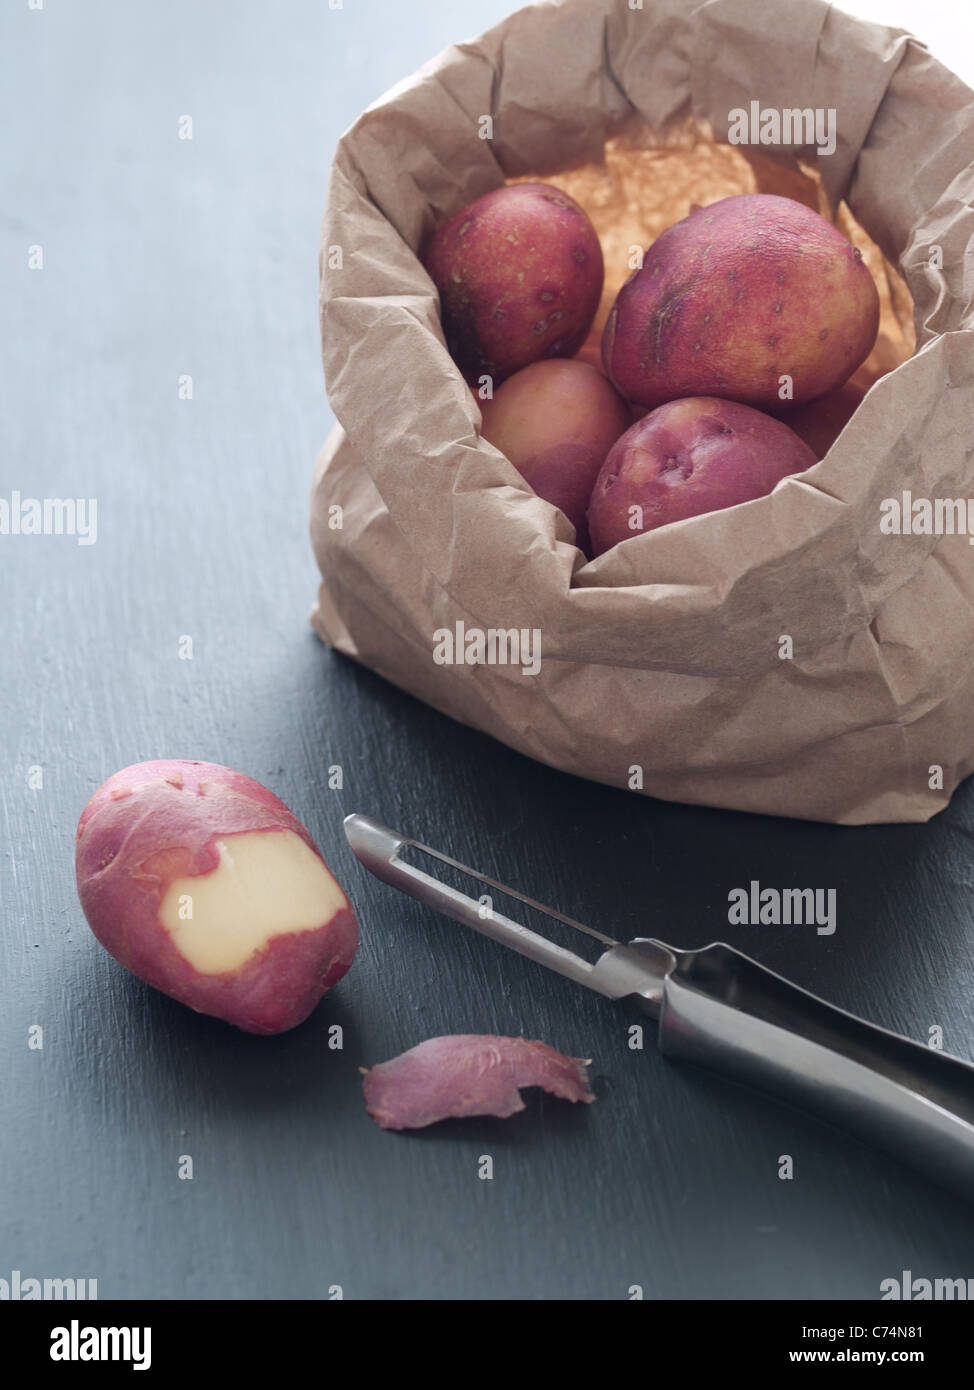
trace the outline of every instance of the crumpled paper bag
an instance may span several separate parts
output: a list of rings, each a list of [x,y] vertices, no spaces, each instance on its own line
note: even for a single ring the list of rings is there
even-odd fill
[[[648,0],[571,0],[528,6],[478,39],[448,49],[369,108],[338,143],[321,242],[321,323],[326,386],[338,423],[319,456],[312,490],[312,538],[323,579],[312,621],[323,641],[455,718],[561,770],[669,800],[846,823],[927,820],[974,767],[974,549],[966,535],[883,534],[880,503],[891,497],[965,498],[974,491],[974,94],[905,33],[860,22],[816,0]],[[508,179],[546,177],[580,198],[604,240],[607,285],[600,321],[629,269],[626,255],[698,204],[739,191],[784,192],[826,212],[863,248],[880,289],[884,316],[876,349],[858,378],[869,393],[820,463],[753,502],[646,533],[588,563],[573,543],[573,528],[558,510],[537,498],[506,458],[479,437],[480,409],[445,350],[435,289],[417,256],[437,221]],[[836,151],[728,145],[729,113],[758,99],[763,107],[836,109]],[[540,631],[543,657],[536,675],[510,664],[437,664],[437,632],[476,629]],[[480,139],[482,116],[492,116],[492,139]]]

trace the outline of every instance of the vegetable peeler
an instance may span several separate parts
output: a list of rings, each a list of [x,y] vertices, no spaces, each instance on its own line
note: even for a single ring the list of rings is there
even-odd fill
[[[935,1181],[974,1202],[974,1066],[869,1023],[818,998],[721,941],[696,950],[677,950],[655,939],[638,938],[623,944],[363,814],[345,818],[346,837],[354,854],[374,876],[453,919],[609,999],[629,1001],[658,1021],[658,1045],[665,1056],[698,1064],[799,1107],[910,1163]],[[605,948],[593,963],[496,911],[488,899],[475,900],[399,857],[406,848],[420,852],[598,941]]]

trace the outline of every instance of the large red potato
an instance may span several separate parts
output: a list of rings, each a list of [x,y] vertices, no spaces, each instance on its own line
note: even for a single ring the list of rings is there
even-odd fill
[[[531,364],[507,380],[490,400],[481,402],[483,436],[508,458],[538,495],[561,509],[575,527],[577,546],[588,554],[589,542],[586,512],[593,486],[609,449],[631,423],[630,409],[599,370],[579,360],[549,360]]]
[[[596,232],[581,206],[558,188],[542,183],[520,183],[493,190],[459,211],[434,231],[423,261],[439,292],[444,335],[451,355],[471,382],[486,374],[496,384],[530,363],[546,357],[572,357],[584,342],[599,303],[603,281],[603,257]]]
[[[252,779],[221,765],[188,761],[156,761],[133,765],[113,775],[94,793],[81,814],[76,837],[77,886],[82,906],[93,933],[112,955],[141,979],[199,1012],[213,1015],[251,1033],[281,1033],[305,1020],[325,992],[347,972],[358,946],[358,926],[353,910],[303,825],[275,795]]]
[[[731,196],[696,211],[662,233],[619,293],[603,334],[603,362],[608,375],[627,399],[651,408],[680,396],[719,396],[771,409],[812,400],[847,380],[870,352],[878,332],[879,302],[876,287],[859,251],[821,215],[791,199],[765,194]],[[791,396],[781,380],[791,378]]]
[[[597,556],[617,543],[673,522],[752,500],[769,493],[782,478],[805,470],[817,461],[810,448],[784,424],[748,406],[716,398],[686,398],[659,407],[632,426],[610,450],[594,488],[588,512],[593,552]]]

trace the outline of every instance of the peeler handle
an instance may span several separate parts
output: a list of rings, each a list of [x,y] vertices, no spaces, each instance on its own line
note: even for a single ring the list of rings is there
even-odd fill
[[[969,1200],[974,1200],[974,1066],[865,1022],[799,988],[729,946],[719,942],[698,951],[678,952],[676,966],[665,979],[659,1018],[659,1046],[664,1055],[698,1064],[774,1095],[883,1148]]]

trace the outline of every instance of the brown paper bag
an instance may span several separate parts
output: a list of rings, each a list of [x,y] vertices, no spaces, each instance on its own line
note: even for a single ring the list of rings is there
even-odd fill
[[[974,767],[974,546],[967,535],[885,534],[880,526],[884,499],[963,499],[974,494],[974,94],[906,34],[856,21],[818,0],[568,0],[528,6],[477,40],[449,49],[368,109],[338,143],[322,236],[321,319],[326,384],[338,424],[319,456],[312,492],[312,536],[323,579],[312,623],[327,643],[462,722],[486,731],[527,755],[578,775],[673,800],[846,823],[927,820]],[[628,270],[627,247],[647,244],[693,205],[741,191],[779,191],[818,206],[863,246],[884,300],[880,340],[860,379],[871,389],[820,463],[759,500],[648,532],[586,564],[566,517],[536,496],[505,457],[479,437],[480,411],[444,348],[436,292],[417,255],[436,222],[507,179],[548,177],[581,199],[603,238],[608,279],[602,317]],[[835,152],[728,145],[730,112],[758,99],[762,107],[836,109]],[[522,664],[439,664],[434,653],[461,622],[464,634],[514,629],[540,633],[542,660],[536,674]],[[489,114],[493,138],[479,138]]]

